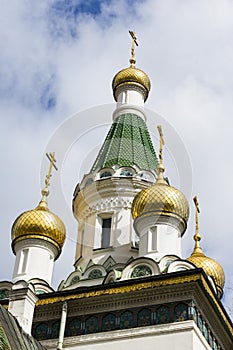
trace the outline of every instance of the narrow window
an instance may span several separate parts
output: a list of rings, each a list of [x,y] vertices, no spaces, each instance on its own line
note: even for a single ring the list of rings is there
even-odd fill
[[[111,227],[111,223],[112,219],[110,218],[103,218],[102,221],[102,229],[101,244],[101,248],[108,248],[110,245],[110,239]]]
[[[28,254],[29,253],[28,249],[23,249],[25,250],[21,251],[19,266],[19,273],[25,273],[27,268]]]
[[[157,249],[157,228],[158,227],[154,226],[152,227],[151,227],[148,233],[148,251],[157,251],[158,247]]]

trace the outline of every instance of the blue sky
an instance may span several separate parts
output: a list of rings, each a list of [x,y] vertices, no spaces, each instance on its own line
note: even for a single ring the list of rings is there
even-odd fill
[[[67,125],[67,118],[91,107],[113,103],[111,81],[116,72],[129,64],[130,47],[129,28],[136,31],[139,44],[136,52],[137,66],[147,72],[151,79],[152,89],[146,106],[162,115],[180,136],[190,157],[192,168],[192,185],[187,194],[190,198],[195,194],[199,195],[201,209],[200,230],[203,234],[202,246],[206,253],[220,262],[226,271],[227,283],[225,302],[230,305],[233,299],[227,287],[233,284],[231,257],[231,249],[233,225],[231,221],[233,189],[231,182],[231,175],[233,171],[232,154],[233,143],[232,139],[233,107],[232,97],[233,83],[233,48],[231,43],[233,35],[233,3],[229,0],[216,1],[200,0],[182,1],[178,0],[112,1],[31,1],[3,0],[1,4],[0,59],[1,165],[2,216],[1,227],[3,241],[0,248],[5,264],[0,279],[11,279],[14,261],[10,246],[10,231],[13,221],[21,212],[35,207],[40,199],[40,191],[45,173],[43,155],[54,136],[63,124]],[[99,114],[92,118],[99,121],[100,136],[87,152],[90,142],[83,136],[75,144],[75,136],[61,159],[56,149],[61,175],[54,174],[49,201],[50,208],[61,216],[68,228],[68,239],[62,255],[55,266],[54,287],[73,270],[75,245],[76,225],[71,213],[71,200],[74,187],[88,167],[103,139],[108,126]],[[193,247],[194,221],[192,208],[190,223],[184,238],[184,256],[189,255]],[[168,169],[168,175],[172,184],[179,187],[179,176],[171,176],[173,170]],[[186,174],[186,164],[181,170],[174,160],[174,174]],[[56,198],[56,183],[62,187],[63,195],[59,202]],[[175,159],[179,156],[174,146],[168,150]],[[81,115],[76,124],[80,123],[85,129],[85,121]],[[87,128],[87,135],[93,133]],[[78,160],[76,148],[80,151]]]

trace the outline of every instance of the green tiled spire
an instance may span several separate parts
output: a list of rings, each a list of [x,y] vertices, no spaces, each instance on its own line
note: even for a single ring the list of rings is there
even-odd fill
[[[126,166],[131,166],[135,165],[141,169],[150,170],[156,170],[158,162],[157,158],[145,121],[140,117],[134,114],[126,113],[127,114],[120,115],[112,125],[91,170],[94,171],[107,167],[112,167],[113,165]]]

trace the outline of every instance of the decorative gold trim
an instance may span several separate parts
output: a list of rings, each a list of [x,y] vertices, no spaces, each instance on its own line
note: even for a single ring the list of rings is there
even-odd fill
[[[120,294],[137,291],[144,289],[146,289],[164,286],[175,284],[179,284],[184,283],[196,281],[201,279],[201,274],[196,274],[191,276],[181,276],[169,279],[155,281],[151,281],[125,286],[118,286],[100,290],[77,294],[77,289],[72,295],[52,297],[52,298],[41,299],[37,301],[36,306],[51,304],[68,300],[80,299],[85,298],[94,297],[104,295]]]
[[[222,309],[219,304],[217,299],[212,290],[209,286],[202,273],[197,273],[190,276],[189,275],[176,277],[163,280],[153,281],[144,282],[126,286],[118,286],[100,290],[77,294],[77,290],[74,291],[74,294],[65,296],[60,296],[42,299],[38,300],[35,307],[51,304],[57,303],[65,301],[86,298],[108,295],[120,294],[138,291],[145,289],[150,289],[158,287],[165,286],[187,283],[199,281],[201,282],[204,289],[208,295],[221,316],[229,330],[232,336],[233,334],[233,329]]]

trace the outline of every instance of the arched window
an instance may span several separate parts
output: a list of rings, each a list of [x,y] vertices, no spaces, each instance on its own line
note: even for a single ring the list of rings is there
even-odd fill
[[[48,339],[48,332],[49,328],[47,323],[41,323],[37,326],[36,326],[34,334],[33,334],[34,336],[37,340],[41,340]]]
[[[80,335],[82,333],[81,328],[81,320],[77,318],[74,318],[73,320],[69,322],[67,329],[67,336],[73,336]]]
[[[181,303],[177,305],[174,310],[174,321],[176,322],[183,321],[188,319],[188,308],[186,304],[182,303]]]
[[[86,321],[85,326],[85,332],[88,333],[93,333],[98,332],[98,318],[94,316],[89,317]]]
[[[58,338],[60,325],[60,321],[57,321],[53,323],[52,327],[51,338],[54,339]]]
[[[112,175],[113,174],[109,171],[106,171],[104,172],[100,175],[101,180],[103,178],[111,177]]]
[[[94,279],[102,277],[102,271],[98,269],[95,269],[91,271],[88,276],[89,279]]]
[[[70,285],[72,285],[76,283],[80,280],[79,275],[78,277],[77,275],[73,277],[70,282]]]
[[[133,326],[133,313],[129,311],[127,311],[123,312],[120,316],[120,329],[132,328]]]
[[[120,173],[120,176],[127,176],[128,177],[133,176],[133,172],[131,170],[127,169],[123,169]]]
[[[150,267],[146,265],[138,265],[140,266],[136,266],[133,270],[130,276],[130,278],[137,278],[145,276],[149,276],[152,275],[152,271]]]
[[[112,218],[102,218],[102,227],[101,244],[101,248],[106,248],[110,247],[110,243],[111,231]]]
[[[151,323],[151,311],[148,309],[143,309],[139,311],[137,317],[137,322],[138,326],[143,326],[150,325]]]
[[[162,324],[169,323],[170,321],[170,311],[168,307],[166,306],[163,306],[159,307],[156,311],[156,315],[155,320],[156,324]]]
[[[0,299],[7,299],[9,296],[9,290],[5,289],[1,289],[0,292]]]
[[[107,331],[114,330],[116,327],[116,316],[112,314],[109,314],[105,316],[102,321],[102,331]]]

